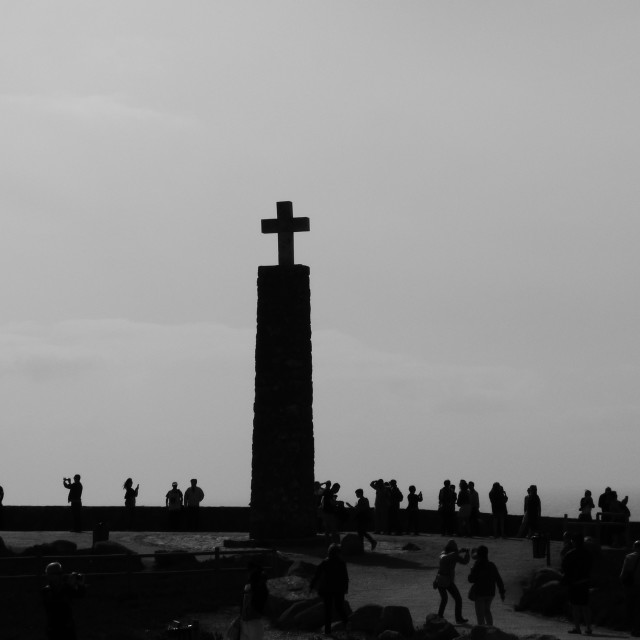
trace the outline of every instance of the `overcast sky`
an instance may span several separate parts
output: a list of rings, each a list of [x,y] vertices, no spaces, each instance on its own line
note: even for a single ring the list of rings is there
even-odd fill
[[[309,216],[312,232],[295,235],[296,261],[311,268],[316,476],[341,482],[345,499],[378,476],[422,489],[431,508],[444,477],[474,479],[484,501],[493,481],[501,481],[518,509],[528,484],[537,483],[545,512],[573,513],[585,487],[597,494],[607,485],[632,495],[631,513],[640,513],[637,473],[640,444],[640,301],[638,297],[640,217],[640,7],[636,1],[492,2],[259,2],[69,1],[4,3],[0,23],[0,425],[0,478],[7,504],[66,504],[62,476],[82,474],[85,504],[123,504],[122,482],[129,476],[141,484],[139,504],[161,505],[172,481],[198,477],[209,505],[247,505],[250,493],[257,266],[277,262],[277,239],[260,233],[260,219],[275,217],[277,200],[292,200],[296,216]]]

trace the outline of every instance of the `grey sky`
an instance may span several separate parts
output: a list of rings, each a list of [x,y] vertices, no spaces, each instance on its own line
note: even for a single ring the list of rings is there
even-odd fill
[[[311,217],[311,233],[296,236],[296,260],[311,266],[317,476],[342,482],[345,494],[379,476],[417,485],[434,496],[443,477],[474,479],[480,489],[499,479],[515,498],[533,481],[544,491],[613,487],[633,491],[637,469],[640,367],[638,278],[640,106],[640,9],[636,2],[579,2],[228,3],[210,2],[8,3],[0,23],[0,200],[3,226],[0,236],[0,393],[5,443],[0,454],[0,479],[10,503],[64,503],[61,476],[82,473],[89,504],[119,504],[126,476],[141,483],[140,503],[159,504],[172,481],[198,477],[210,504],[247,504],[249,493],[257,266],[276,262],[276,238],[260,234],[260,218],[274,217],[276,200],[293,200],[295,215]]]

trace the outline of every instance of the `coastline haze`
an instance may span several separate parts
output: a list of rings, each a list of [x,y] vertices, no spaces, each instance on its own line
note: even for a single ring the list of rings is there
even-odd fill
[[[527,486],[538,484],[544,515],[573,515],[586,487],[597,497],[607,485],[628,496],[633,520],[640,508],[637,478],[640,406],[639,255],[640,86],[638,82],[640,5],[623,1],[612,7],[588,0],[522,5],[491,1],[479,6],[409,2],[401,7],[347,2],[331,7],[280,2],[239,6],[196,2],[187,9],[162,1],[91,6],[66,0],[52,7],[43,2],[11,5],[0,25],[0,60],[4,60],[0,129],[6,152],[0,160],[0,294],[0,421],[3,437],[0,472],[6,505],[65,504],[62,477],[81,473],[87,505],[122,505],[126,477],[141,485],[139,505],[161,505],[173,479],[184,489],[197,476],[208,506],[249,504],[250,489],[257,267],[278,262],[276,238],[260,234],[260,219],[275,217],[277,200],[292,200],[294,215],[310,217],[311,233],[295,234],[295,256],[311,270],[316,478],[341,482],[344,501],[379,477],[417,486],[432,509],[443,478],[475,480],[485,510],[491,483],[499,480],[510,495],[509,513],[519,513]]]

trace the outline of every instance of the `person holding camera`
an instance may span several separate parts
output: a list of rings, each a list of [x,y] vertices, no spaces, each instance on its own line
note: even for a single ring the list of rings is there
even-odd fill
[[[82,597],[85,592],[84,575],[77,573],[67,575],[63,574],[62,565],[58,562],[53,562],[46,566],[45,573],[48,583],[41,591],[41,594],[46,616],[46,636],[48,640],[76,640],[76,633],[72,610],[72,599],[76,597]]]
[[[68,502],[71,508],[73,524],[73,531],[78,533],[82,532],[82,501],[81,499],[83,487],[80,481],[81,477],[79,474],[76,474],[72,483],[70,478],[63,478],[63,486],[69,490],[68,498]]]
[[[444,613],[448,600],[448,594],[451,594],[455,603],[455,619],[457,624],[465,624],[468,620],[462,617],[462,599],[459,591],[455,583],[455,568],[458,563],[465,565],[469,563],[470,559],[469,549],[463,548],[459,550],[455,540],[449,540],[440,555],[439,560],[439,568],[434,583],[434,588],[438,589],[441,599],[438,612],[439,618],[444,618]]]

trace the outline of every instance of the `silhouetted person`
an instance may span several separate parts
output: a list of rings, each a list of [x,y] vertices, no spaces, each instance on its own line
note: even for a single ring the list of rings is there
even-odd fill
[[[625,556],[624,562],[620,576],[620,580],[624,588],[627,611],[627,620],[632,636],[640,636],[640,540],[636,540],[633,545],[633,551]]]
[[[369,500],[365,497],[362,489],[356,489],[355,494],[358,499],[354,508],[347,502],[347,506],[352,507],[355,512],[355,516],[356,530],[358,535],[363,542],[365,538],[370,542],[372,551],[376,548],[377,542],[368,532],[371,514],[371,510]]]
[[[63,478],[63,486],[69,490],[68,497],[68,502],[70,506],[72,514],[73,528],[74,532],[82,532],[82,498],[83,487],[80,481],[81,477],[79,474],[75,474],[72,483],[70,478]]]
[[[374,509],[374,533],[382,533],[388,531],[389,490],[383,479],[379,479],[371,482],[370,485],[375,491]]]
[[[345,596],[348,592],[349,580],[347,566],[341,556],[341,549],[339,545],[333,544],[329,546],[327,556],[318,566],[310,585],[310,589],[316,589],[323,600],[324,606],[324,634],[330,634],[334,606],[345,627],[349,619],[345,607]]]
[[[182,491],[178,489],[178,483],[174,481],[172,484],[172,489],[167,492],[166,497],[165,504],[168,511],[168,521],[170,530],[177,531],[180,527],[180,522],[183,503],[183,495]]]
[[[389,495],[388,522],[389,534],[401,535],[402,531],[402,528],[400,524],[400,505],[404,498],[404,497],[401,491],[398,487],[395,478],[389,481]]]
[[[626,524],[629,520],[630,516],[630,512],[627,506],[628,498],[626,496],[623,500],[619,500],[616,491],[611,491],[611,501],[609,505],[610,512],[610,521],[614,523],[620,523],[615,526],[611,526],[612,544],[617,547],[621,547],[625,545],[625,534]]]
[[[416,487],[412,484],[409,488],[409,492],[407,496],[407,506],[405,510],[407,518],[407,533],[415,535],[419,535],[419,503],[423,501],[422,492],[416,493]]]
[[[185,491],[184,498],[184,503],[186,508],[187,520],[187,526],[190,531],[197,531],[199,528],[199,506],[204,498],[204,492],[197,484],[197,479],[194,478],[190,480],[191,486]]]
[[[48,640],[77,640],[72,608],[72,599],[84,595],[85,590],[83,577],[79,574],[63,575],[61,563],[53,562],[46,566],[45,573],[48,584],[40,591],[45,611],[46,621],[46,636]]]
[[[488,548],[484,545],[480,545],[475,551],[474,555],[476,560],[470,571],[468,578],[469,582],[473,583],[474,601],[476,616],[478,625],[485,625],[493,626],[493,618],[491,610],[491,604],[495,596],[496,586],[503,602],[505,598],[505,587],[502,579],[495,564],[488,559]]]
[[[608,521],[609,519],[608,514],[610,510],[609,506],[611,501],[611,494],[612,490],[610,487],[606,487],[603,493],[599,496],[598,503],[598,508],[602,511],[601,521]]]
[[[524,510],[523,519],[518,533],[518,537],[529,537],[538,532],[541,513],[541,502],[537,492],[537,485],[531,485],[527,490],[527,495],[524,500]]]
[[[3,507],[4,491],[2,486],[0,486],[0,529],[2,529],[4,523],[3,520]]]
[[[575,626],[568,632],[572,634],[581,634],[581,621],[586,625],[586,634],[592,635],[591,620],[591,612],[589,606],[589,579],[593,562],[590,554],[584,547],[584,539],[582,533],[572,533],[571,538],[571,548],[563,557],[561,567],[568,590],[569,601],[571,605],[573,622]]]
[[[444,614],[448,599],[448,592],[454,598],[455,606],[455,619],[457,623],[462,624],[468,621],[462,617],[462,599],[458,589],[455,583],[455,569],[457,564],[468,564],[470,559],[469,549],[458,549],[457,543],[453,540],[449,540],[439,557],[439,567],[435,582],[440,595],[440,603],[438,611],[438,616],[444,619]]]
[[[456,515],[455,510],[457,496],[448,479],[444,481],[443,486],[439,491],[438,508],[441,518],[441,531],[442,535],[454,535],[456,527],[455,522]]]
[[[127,478],[123,485],[123,489],[125,490],[125,509],[127,525],[129,529],[133,529],[134,519],[134,514],[136,502],[139,490],[139,483],[134,490],[132,478]]]
[[[314,481],[314,502],[316,509],[316,524],[317,532],[319,533],[323,531],[322,504],[322,497],[324,493],[326,482],[324,485],[318,481]]]
[[[492,511],[493,523],[493,533],[495,538],[501,537],[505,538],[505,529],[507,514],[508,513],[507,506],[508,497],[503,487],[498,482],[494,482],[491,490],[489,493],[489,497]]]
[[[258,562],[252,560],[248,563],[249,575],[248,581],[244,588],[241,612],[241,631],[240,640],[262,640],[264,633],[264,628],[262,618],[265,613],[265,608],[269,594],[267,586],[266,576],[261,566]]]
[[[459,522],[459,534],[462,536],[470,536],[471,497],[469,491],[468,484],[463,478],[459,484],[459,491],[457,499],[457,505],[459,508],[458,514]]]
[[[591,491],[586,490],[584,496],[580,501],[579,512],[579,520],[586,521],[592,521],[593,519],[591,513],[595,506],[592,496]]]
[[[475,483],[472,481],[468,481],[468,486],[470,498],[471,510],[469,521],[470,536],[476,535],[479,533],[480,525],[480,520],[479,516],[480,512],[480,500],[479,495],[475,488]]]
[[[325,486],[325,490],[322,499],[323,524],[324,524],[325,537],[333,543],[338,543],[340,538],[338,528],[338,513],[337,494],[340,488],[340,483],[326,483],[330,486]]]

